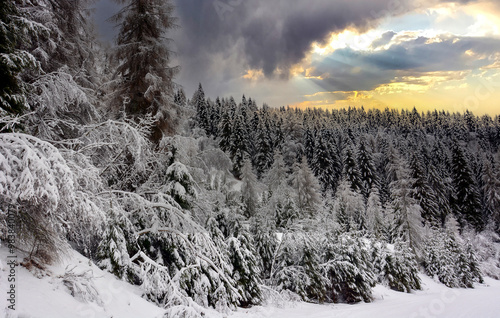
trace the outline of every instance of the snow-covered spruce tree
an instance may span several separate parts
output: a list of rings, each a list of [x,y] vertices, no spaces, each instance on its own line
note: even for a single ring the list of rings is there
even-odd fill
[[[325,289],[326,281],[321,272],[319,252],[317,249],[317,243],[315,239],[310,237],[308,233],[300,232],[289,232],[282,236],[279,244],[275,263],[272,269],[271,278],[279,290],[287,290],[297,294],[305,301],[322,302],[326,299],[325,294]]]
[[[118,111],[123,109],[128,116],[143,116],[149,113],[155,118],[155,125],[151,137],[154,142],[159,142],[163,135],[171,133],[175,130],[179,110],[172,101],[174,90],[173,78],[178,71],[178,67],[170,67],[171,50],[168,45],[167,33],[176,26],[176,19],[172,15],[174,8],[171,1],[155,0],[116,0],[124,6],[121,11],[112,18],[120,26],[115,53],[115,57],[120,63],[116,71],[117,81],[113,106]]]
[[[362,183],[362,187],[361,192],[366,199],[368,197],[370,189],[379,186],[379,182],[377,177],[374,163],[373,158],[369,150],[368,150],[364,140],[362,139],[358,147],[357,152],[357,165],[360,176],[360,179]]]
[[[255,226],[253,226],[253,234],[255,245],[255,250],[257,254],[260,269],[261,277],[265,280],[269,279],[271,274],[271,269],[274,258],[275,252],[277,248],[278,244],[276,234],[269,225],[265,224],[266,220],[263,218],[256,221]]]
[[[167,177],[170,182],[166,185],[167,189],[166,193],[170,194],[175,201],[184,209],[189,209],[191,206],[191,201],[196,197],[197,193],[194,187],[194,183],[193,179],[185,165],[177,161],[168,167],[167,172],[166,170]]]
[[[369,233],[371,233],[378,239],[387,241],[389,238],[387,237],[388,223],[385,217],[385,213],[382,207],[380,200],[379,192],[377,188],[373,188],[370,192],[366,206],[366,228]]]
[[[366,221],[365,206],[363,198],[361,194],[352,190],[347,181],[342,181],[337,190],[333,207],[334,209],[336,221],[340,225],[342,232],[356,231],[366,229]]]
[[[411,186],[413,190],[412,196],[419,204],[422,210],[421,213],[422,217],[427,224],[440,225],[441,221],[439,207],[433,188],[428,183],[427,179],[420,156],[414,152],[410,162],[411,176],[413,180],[413,184]]]
[[[410,247],[419,255],[422,245],[424,235],[421,214],[421,208],[417,201],[413,198],[414,190],[412,187],[413,180],[410,174],[410,170],[405,160],[395,155],[389,164],[389,171],[391,171],[393,181],[390,184],[391,195],[390,212],[394,221],[392,233],[393,240],[398,239],[408,242]]]
[[[259,204],[259,197],[257,179],[255,175],[252,170],[252,165],[250,159],[245,159],[241,173],[242,182],[241,189],[241,198],[244,205],[244,213],[247,218],[249,218],[255,215]]]
[[[375,286],[376,278],[368,247],[362,239],[349,233],[345,233],[336,238],[329,238],[326,242],[325,253],[324,258],[325,262],[321,265],[324,277],[328,279],[327,288],[327,299],[332,302],[356,303],[361,301],[370,302],[372,298],[372,292],[371,288]]]
[[[484,203],[486,212],[489,219],[497,233],[500,233],[500,162],[496,162],[493,164],[489,161],[485,159],[483,166],[483,180]]]
[[[111,206],[108,212],[109,213],[105,229],[102,235],[102,238],[97,249],[97,254],[95,258],[99,267],[106,270],[121,279],[125,279],[130,281],[134,281],[134,273],[130,260],[129,251],[132,247],[130,245],[133,240],[133,226],[125,216],[123,212],[115,208],[115,210],[111,204]]]
[[[238,179],[241,175],[242,168],[245,160],[248,155],[248,146],[249,144],[247,138],[248,133],[246,129],[246,124],[243,120],[243,116],[238,115],[234,121],[233,126],[232,133],[229,146],[229,151],[231,159],[233,163],[233,173]]]
[[[481,214],[481,207],[477,184],[469,163],[465,155],[461,145],[457,144],[453,145],[451,162],[452,172],[454,193],[452,205],[457,216],[459,222],[462,227],[466,226],[468,224],[472,226],[478,231],[482,230],[484,225]]]
[[[457,230],[452,230],[450,226],[446,231],[440,230],[433,231],[426,241],[423,257],[424,265],[427,274],[449,287],[473,288],[474,283],[478,282],[482,282],[482,275],[479,269],[479,264],[475,253],[469,243],[463,244],[462,239],[458,236],[458,226],[455,226]],[[450,218],[452,224],[454,218]],[[450,220],[446,223],[450,224]]]
[[[292,184],[295,193],[297,206],[302,216],[312,216],[320,202],[320,193],[319,195],[320,185],[309,167],[305,157],[303,157],[301,162],[295,164],[294,168]]]
[[[372,248],[373,260],[375,271],[378,276],[379,282],[386,285],[392,289],[402,292],[411,292],[411,290],[417,290],[421,289],[421,281],[418,275],[418,263],[416,262],[414,254],[406,242],[397,241],[392,252],[387,247],[386,243],[376,242]]]
[[[355,191],[362,191],[362,184],[361,177],[359,173],[353,151],[349,146],[346,150],[344,158],[344,166],[343,175],[349,182],[351,188]]]
[[[255,153],[255,165],[259,178],[263,176],[264,173],[268,171],[271,166],[273,162],[273,150],[272,139],[269,133],[269,131],[263,124],[261,119],[258,124],[256,135],[257,139]]]
[[[241,296],[239,303],[239,305],[245,307],[251,305],[259,304],[262,300],[262,292],[260,288],[261,281],[260,278],[260,267],[258,263],[254,246],[255,244],[247,231],[241,228],[237,236],[235,237],[230,237],[227,241],[229,258],[233,269],[232,272],[232,277],[236,283],[236,285]]]
[[[311,164],[312,170],[320,183],[322,191],[325,192],[329,189],[335,190],[337,188],[340,176],[340,160],[334,149],[328,141],[326,133],[321,133],[316,140],[313,157],[309,161]]]
[[[0,115],[4,115],[4,113],[19,114],[28,107],[25,95],[27,91],[27,84],[21,79],[19,75],[23,70],[37,65],[35,58],[30,53],[25,50],[20,50],[19,45],[24,41],[29,41],[27,34],[31,33],[36,33],[41,27],[26,19],[19,11],[14,0],[4,0],[0,5],[0,106]]]

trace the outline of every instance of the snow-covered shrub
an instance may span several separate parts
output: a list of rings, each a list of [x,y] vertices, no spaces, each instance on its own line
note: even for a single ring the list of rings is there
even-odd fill
[[[449,287],[473,288],[474,282],[482,282],[482,277],[476,255],[469,243],[463,244],[462,239],[451,232],[436,231],[429,236],[426,242],[424,250],[423,261],[426,272],[429,276],[433,277]]]
[[[471,232],[469,233],[465,233],[465,237],[470,241],[477,255],[480,265],[481,272],[485,275],[491,277],[495,279],[500,280],[500,236],[492,231],[484,231],[480,233]]]
[[[93,281],[94,277],[92,271],[88,270],[81,273],[76,273],[73,268],[67,268],[65,273],[60,277],[65,287],[67,287],[71,295],[78,300],[82,302],[89,303],[93,302],[98,305],[102,305],[101,295],[100,295],[95,286]]]
[[[36,255],[43,256],[43,261],[50,263],[64,248],[63,236],[78,217],[74,210],[75,197],[72,173],[59,151],[52,145],[37,138],[28,135],[17,133],[0,134],[0,222],[2,237],[6,237],[6,219],[9,212],[15,216],[19,242],[24,245]]]
[[[395,290],[408,293],[412,290],[416,290],[421,289],[421,281],[418,275],[418,264],[413,253],[406,243],[397,241],[392,252],[385,243],[379,242],[374,243],[372,250],[374,268],[379,282]]]
[[[329,239],[326,243],[325,263],[321,265],[324,276],[328,279],[327,288],[327,296],[329,301],[336,302],[356,303],[361,301],[370,302],[372,298],[372,293],[371,288],[375,286],[376,280],[367,243],[362,239],[347,233],[341,235],[335,239]]]
[[[299,295],[303,300],[317,302],[323,302],[326,298],[326,280],[321,270],[320,263],[320,254],[317,248],[317,241],[307,235],[307,233],[299,232],[294,233],[288,233],[282,236],[277,256],[275,268],[272,269],[271,277],[280,290],[288,290]]]

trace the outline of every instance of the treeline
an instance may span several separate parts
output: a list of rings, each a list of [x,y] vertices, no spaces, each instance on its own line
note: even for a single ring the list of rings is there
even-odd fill
[[[233,98],[211,100],[205,99],[201,85],[190,101],[196,109],[196,122],[207,136],[214,138],[222,149],[229,154],[233,162],[233,172],[236,177],[240,177],[244,159],[250,159],[256,175],[261,179],[273,164],[273,153],[280,153],[289,169],[304,157],[320,184],[323,195],[335,194],[342,182],[347,182],[352,190],[361,194],[366,202],[374,189],[378,192],[382,206],[386,206],[391,200],[392,184],[401,178],[397,170],[402,170],[407,174],[410,196],[419,203],[424,221],[428,224],[443,226],[448,215],[456,217],[462,228],[470,226],[479,231],[488,227],[498,231],[500,219],[499,181],[500,173],[499,147],[500,143],[500,117],[491,118],[488,114],[478,118],[468,111],[463,114],[434,111],[420,114],[417,110],[385,110],[354,108],[336,110],[279,108],[273,109],[265,105],[259,109],[254,100],[244,98],[237,104]]]

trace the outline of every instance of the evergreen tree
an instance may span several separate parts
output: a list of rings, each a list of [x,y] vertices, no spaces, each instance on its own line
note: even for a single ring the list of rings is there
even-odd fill
[[[256,133],[257,137],[256,153],[255,158],[255,162],[257,173],[260,178],[271,166],[273,161],[272,140],[269,135],[269,131],[265,128],[261,122],[259,122],[258,128]]]
[[[246,137],[247,133],[246,131],[245,124],[241,115],[239,115],[234,122],[230,141],[229,150],[230,156],[232,160],[233,164],[233,172],[236,177],[240,177],[245,158],[248,156],[248,143]]]
[[[251,160],[247,159],[244,162],[241,174],[242,181],[241,190],[242,201],[244,205],[244,212],[246,217],[249,218],[255,215],[257,210],[258,202],[259,199],[258,194],[257,183],[257,179],[255,175],[252,170]]]
[[[318,192],[320,188],[319,184],[317,180],[308,165],[305,157],[303,157],[301,163],[296,164],[294,168],[293,181],[293,186],[297,200],[297,206],[302,215],[306,216],[307,215],[312,216],[320,202],[320,196]]]
[[[487,217],[493,225],[496,231],[500,233],[500,163],[493,165],[489,160],[485,160],[484,166],[483,181],[484,203]]]
[[[412,196],[418,203],[422,209],[421,214],[423,218],[428,224],[439,225],[441,222],[441,215],[435,194],[433,188],[428,183],[426,175],[418,154],[413,154],[410,164],[411,174],[413,181],[411,186],[413,190]]]
[[[370,153],[366,147],[364,139],[360,141],[357,153],[357,158],[358,170],[360,175],[360,179],[362,183],[362,193],[366,199],[368,196],[370,189],[374,187],[378,187],[378,180],[374,163],[373,159]]]
[[[351,189],[354,191],[362,191],[362,182],[353,153],[353,151],[349,148],[347,148],[344,161],[344,169],[343,174],[344,176],[350,184]]]
[[[218,129],[219,133],[219,146],[223,151],[228,152],[230,151],[231,147],[231,141],[233,129],[233,127],[229,112],[225,111],[222,115],[221,121],[220,121]]]
[[[158,119],[152,134],[152,139],[157,142],[161,139],[163,134],[174,132],[177,116],[175,106],[172,99],[174,87],[173,78],[178,71],[177,67],[170,67],[171,51],[167,44],[166,38],[168,31],[175,27],[176,20],[172,15],[174,8],[170,1],[154,0],[116,0],[125,5],[121,11],[112,18],[115,22],[119,23],[120,29],[118,36],[115,57],[120,63],[116,72],[121,76],[116,91],[115,107],[120,109],[124,106],[126,114],[133,116],[141,116],[150,113]]]
[[[388,238],[386,234],[388,226],[386,223],[384,215],[384,211],[381,204],[378,189],[373,187],[369,195],[366,206],[366,227],[368,231],[374,234],[377,239],[383,240],[383,239],[387,240]]]
[[[428,174],[428,183],[431,187],[435,195],[436,201],[438,208],[439,213],[438,218],[441,226],[445,224],[446,217],[451,214],[450,200],[452,190],[452,186],[448,180],[442,178],[435,167],[430,164]]]
[[[460,145],[455,144],[452,150],[452,163],[451,161],[454,191],[453,206],[458,216],[459,223],[463,226],[469,224],[477,230],[481,230],[484,224],[481,215],[481,208],[478,191],[473,174],[466,157]]]
[[[418,255],[421,249],[423,241],[423,230],[421,214],[422,209],[417,201],[413,198],[414,192],[411,186],[414,181],[411,177],[409,168],[404,160],[395,158],[391,169],[394,175],[395,181],[391,182],[390,186],[391,190],[391,203],[390,207],[394,223],[393,234],[409,244],[409,245]]]
[[[260,271],[256,256],[256,252],[253,248],[254,244],[248,232],[240,230],[237,237],[230,237],[228,240],[228,253],[233,269],[232,276],[236,283],[241,297],[239,304],[241,306],[246,307],[250,305],[255,305],[260,303],[262,299],[262,293],[260,289],[261,280],[260,279]]]
[[[33,23],[22,16],[13,0],[4,0],[0,5],[0,19],[1,23],[0,32],[0,110],[1,108],[0,116],[4,112],[15,114],[19,114],[28,107],[25,95],[27,91],[27,85],[20,77],[20,73],[27,68],[35,67],[37,64],[35,59],[31,54],[24,50],[19,49],[20,44],[24,41],[29,41],[27,34],[37,31]]]
[[[210,124],[209,119],[210,121],[209,107],[208,103],[205,99],[205,95],[202,86],[200,82],[198,88],[193,95],[191,99],[191,104],[195,107],[196,111],[196,119],[200,128],[202,128],[209,136]]]
[[[336,189],[338,184],[338,180],[340,176],[340,164],[338,156],[336,156],[332,148],[332,145],[328,143],[325,134],[319,134],[315,144],[314,153],[311,163],[312,170],[320,183],[323,192],[325,192],[329,189]]]

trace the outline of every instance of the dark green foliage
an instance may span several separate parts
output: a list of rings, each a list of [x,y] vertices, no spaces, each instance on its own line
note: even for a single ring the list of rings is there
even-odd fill
[[[459,221],[462,227],[469,224],[479,231],[485,226],[481,215],[481,205],[477,185],[468,161],[460,145],[456,144],[455,145],[452,150],[452,164],[454,195],[452,203]]]
[[[19,45],[28,40],[26,34],[35,31],[27,25],[23,17],[17,8],[15,2],[11,0],[3,0],[0,4],[0,21],[1,21],[0,34],[0,108],[4,111],[11,114],[20,114],[26,109],[27,105],[26,97],[24,95],[27,91],[27,86],[21,79],[19,75],[24,69],[35,67],[36,62],[33,56],[27,52],[19,49]]]
[[[418,265],[413,252],[409,247],[407,243],[401,242],[397,242],[394,246],[394,250],[391,252],[387,247],[385,243],[375,243],[373,250],[373,255],[374,267],[380,282],[397,291],[410,293],[413,290],[417,290],[421,289],[421,281],[418,275]]]
[[[257,260],[256,253],[254,248],[255,244],[252,239],[249,233],[245,231],[241,231],[237,237],[230,237],[228,240],[228,253],[231,264],[233,268],[232,272],[232,276],[236,283],[241,297],[239,305],[244,307],[259,304],[262,300],[262,293],[259,285],[261,284],[260,275],[260,268]]]
[[[372,293],[371,288],[375,286],[376,278],[370,258],[368,248],[362,240],[349,234],[343,234],[335,241],[328,242],[326,253],[326,262],[322,266],[323,273],[328,280],[327,289],[327,296],[330,301],[336,302],[356,303],[361,301],[370,302],[372,299]]]

